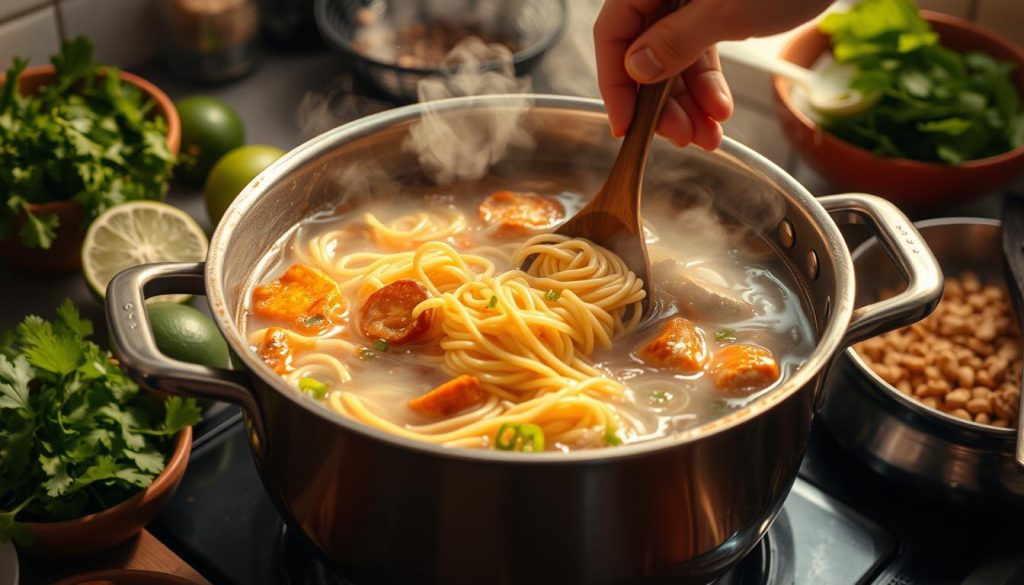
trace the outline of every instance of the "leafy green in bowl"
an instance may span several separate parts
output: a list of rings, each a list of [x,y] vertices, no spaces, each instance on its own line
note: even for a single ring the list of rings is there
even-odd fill
[[[1024,114],[1014,77],[1018,65],[980,52],[960,52],[941,45],[939,36],[920,14],[913,0],[863,0],[847,11],[828,14],[818,27],[829,37],[836,61],[855,65],[859,70],[852,83],[854,88],[867,92],[881,91],[883,97],[871,108],[855,116],[825,118],[820,121],[825,129],[846,141],[882,156],[953,165],[1002,154],[1024,145]]]
[[[60,54],[52,58],[52,69],[26,69],[28,62],[15,58],[0,88],[0,202],[0,239],[17,236],[26,247],[50,249],[60,227],[57,213],[38,213],[38,205],[60,200],[74,201],[84,209],[87,222],[111,206],[130,200],[159,199],[165,194],[176,158],[177,138],[169,140],[168,110],[174,109],[167,97],[147,94],[138,82],[128,83],[116,68],[104,67],[93,61],[91,42],[81,38],[63,44]],[[22,92],[30,74],[33,91]]]
[[[75,518],[112,507],[150,485],[163,470],[176,433],[200,420],[200,411],[193,400],[173,397],[163,401],[142,392],[114,363],[111,355],[89,340],[93,324],[83,319],[68,299],[57,310],[53,322],[31,315],[0,339],[0,541],[12,539],[23,544],[32,538],[21,522],[52,522]]]

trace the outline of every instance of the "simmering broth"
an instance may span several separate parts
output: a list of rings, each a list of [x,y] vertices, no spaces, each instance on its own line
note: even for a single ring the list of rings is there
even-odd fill
[[[311,217],[292,231],[268,260],[255,288],[247,293],[246,330],[252,347],[293,386],[329,407],[386,430],[454,446],[558,450],[599,447],[646,440],[704,424],[770,392],[793,373],[813,350],[815,338],[788,270],[764,242],[742,229],[711,218],[708,211],[680,208],[666,198],[645,202],[644,216],[653,268],[652,315],[639,320],[639,282],[592,245],[570,250],[571,242],[529,240],[536,249],[556,249],[566,263],[529,277],[518,274],[524,243],[580,209],[585,199],[577,193],[543,192],[539,195],[440,195],[383,198]],[[584,278],[605,284],[579,288],[571,273],[599,266],[611,267],[603,275]],[[492,269],[496,282],[466,284],[465,280]],[[562,403],[545,405],[544,400],[562,392]],[[565,376],[564,390],[549,381]],[[534,369],[531,355],[546,363]],[[316,269],[300,273],[296,265]]]

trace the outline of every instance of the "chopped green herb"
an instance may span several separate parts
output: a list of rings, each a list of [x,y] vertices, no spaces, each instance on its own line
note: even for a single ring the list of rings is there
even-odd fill
[[[498,299],[496,296],[491,296],[489,301],[487,305],[488,308],[493,308],[497,305]]]
[[[524,452],[536,452],[543,451],[545,443],[543,431],[539,426],[528,423],[514,424],[505,422],[499,429],[495,436],[495,448],[499,450],[510,451],[514,450]]]
[[[606,446],[618,446],[622,444],[622,439],[618,436],[613,428],[609,426],[610,427],[606,427],[604,435],[604,442]]]
[[[383,352],[388,352],[389,345],[386,339],[378,339],[373,342],[373,347],[377,350]]]
[[[723,343],[728,343],[735,342],[737,339],[735,330],[730,328],[724,328],[714,332],[713,337],[716,342]]]
[[[309,328],[317,328],[326,322],[326,318],[322,315],[303,314],[297,319],[302,326]]]
[[[0,83],[0,239],[18,235],[27,247],[48,249],[53,244],[58,226],[56,213],[32,214],[30,206],[62,198],[71,199],[82,206],[88,222],[110,207],[128,201],[160,198],[165,194],[175,160],[167,144],[167,120],[151,114],[154,105],[137,86],[120,81],[117,69],[103,67],[94,61],[92,44],[83,37],[63,43],[59,54],[53,57],[54,72],[52,82],[28,96],[18,92],[19,78],[28,61],[15,58],[6,75],[7,83]]]
[[[358,353],[359,358],[365,360],[369,359],[373,359],[377,357],[375,353],[368,348],[364,347],[360,347]]]
[[[550,290],[545,294],[546,300],[551,301],[557,301],[560,297],[560,291]]]
[[[172,396],[163,401],[142,393],[133,381],[112,362],[112,355],[91,341],[92,323],[82,318],[71,301],[66,299],[51,322],[30,314],[12,332],[0,336],[0,495],[0,542],[13,539],[22,545],[31,540],[31,534],[21,522],[66,520],[102,510],[121,502],[150,485],[163,470],[178,431],[199,421],[202,415],[194,400]]]
[[[666,404],[672,400],[674,396],[671,392],[663,390],[655,390],[649,396],[649,401],[652,405],[659,406]]]
[[[299,388],[301,391],[317,400],[322,400],[325,398],[328,391],[328,385],[311,377],[304,377],[299,380]]]

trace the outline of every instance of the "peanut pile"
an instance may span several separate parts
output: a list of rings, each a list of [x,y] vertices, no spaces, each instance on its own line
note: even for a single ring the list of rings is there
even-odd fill
[[[1022,366],[1020,331],[1007,293],[999,283],[983,284],[975,273],[966,272],[957,277],[947,277],[942,300],[932,315],[919,322],[858,344],[855,349],[877,375],[903,393],[931,407],[963,419],[997,427],[1015,427],[1019,413]],[[894,291],[883,291],[882,298],[894,295]]]

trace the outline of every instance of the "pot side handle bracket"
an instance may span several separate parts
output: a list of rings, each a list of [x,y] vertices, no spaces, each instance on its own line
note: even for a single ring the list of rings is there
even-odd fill
[[[854,309],[843,342],[847,346],[920,320],[932,312],[940,300],[944,284],[941,268],[931,251],[911,221],[892,203],[877,196],[860,193],[848,193],[821,197],[819,201],[838,223],[865,225],[869,228],[908,284],[907,288],[893,297]]]
[[[216,368],[175,360],[162,354],[157,347],[145,306],[145,298],[165,294],[188,294],[205,295],[204,273],[205,263],[166,263],[148,264],[127,269],[116,275],[108,285],[106,299],[106,314],[113,352],[128,375],[139,384],[152,389],[186,397],[225,401],[240,406],[246,413],[259,439],[265,438],[257,402],[250,388],[251,382],[248,372]]]

